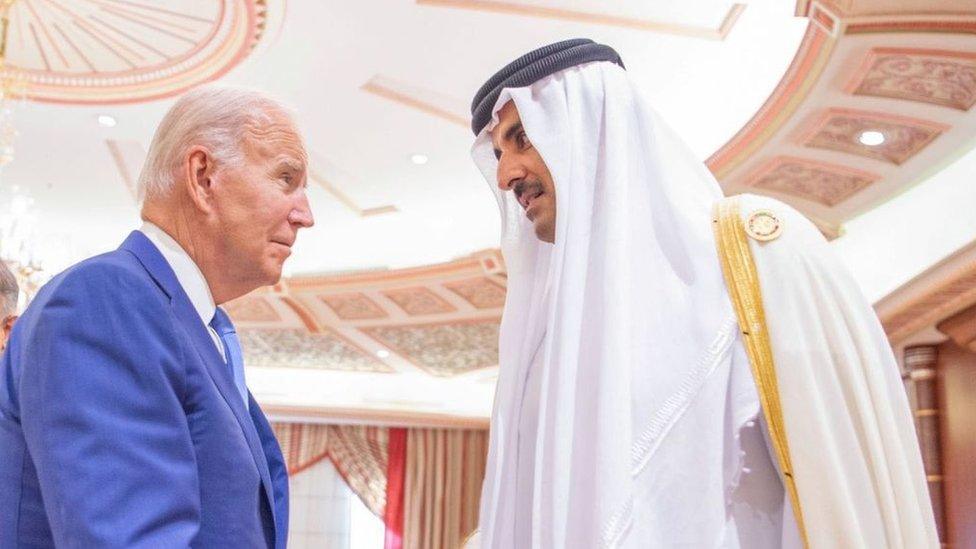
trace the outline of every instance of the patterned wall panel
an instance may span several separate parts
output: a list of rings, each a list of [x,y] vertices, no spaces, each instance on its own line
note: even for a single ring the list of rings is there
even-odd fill
[[[875,181],[878,177],[869,173],[795,158],[778,157],[750,177],[746,184],[761,189],[781,193],[816,202],[831,207],[839,204]]]
[[[349,293],[319,296],[320,298],[341,320],[363,320],[384,318],[388,316],[386,312],[376,303],[364,294],[357,292]]]
[[[449,313],[456,311],[455,307],[425,287],[412,287],[383,291],[385,296],[395,303],[409,315],[414,316]]]
[[[502,308],[505,302],[506,290],[503,286],[485,277],[474,278],[443,283],[444,287],[460,296],[474,307],[480,309]]]
[[[245,357],[245,364],[251,367],[284,367],[384,373],[394,370],[334,333],[328,332],[311,334],[303,329],[245,329],[239,331],[240,338]]]
[[[450,376],[481,368],[498,365],[498,341],[499,319],[489,320],[417,325],[388,326],[361,328],[363,332],[390,348],[400,355],[434,375],[443,376]]]
[[[976,102],[976,53],[904,48],[875,48],[870,51],[853,88],[854,94],[895,98],[934,104],[961,110],[969,110]]]
[[[919,121],[910,121],[906,119],[895,121],[884,115],[877,115],[855,111],[830,112],[824,119],[817,122],[815,130],[804,144],[813,147],[836,150],[901,165],[942,133],[944,127]],[[860,143],[860,135],[867,131],[876,131],[882,133],[885,139],[882,144],[871,146]]]
[[[275,322],[283,320],[280,315],[264,297],[256,296],[245,296],[224,304],[221,306],[230,316],[234,322]]]

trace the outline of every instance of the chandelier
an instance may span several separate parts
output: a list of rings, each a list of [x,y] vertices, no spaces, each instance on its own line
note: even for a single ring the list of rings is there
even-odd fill
[[[7,46],[9,23],[9,15],[11,8],[17,0],[0,0],[0,167],[10,163],[14,158],[14,149],[13,144],[17,134],[12,118],[15,101],[24,99],[26,93],[26,81],[19,71],[8,69],[6,64],[7,56]]]
[[[32,249],[34,220],[31,211],[33,200],[24,194],[15,186],[6,185],[0,178],[0,259],[9,266],[18,280],[21,291],[21,304],[26,304],[46,280],[45,274]],[[12,120],[16,101],[22,101],[26,94],[26,81],[18,72],[7,67],[7,45],[10,9],[17,0],[0,0],[0,170],[15,159],[14,142],[18,134]]]

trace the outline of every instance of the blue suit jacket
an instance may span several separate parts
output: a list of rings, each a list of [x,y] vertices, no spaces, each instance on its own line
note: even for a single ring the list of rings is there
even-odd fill
[[[287,475],[280,449],[266,419],[252,396],[249,414],[212,339],[165,259],[141,232],[133,232],[118,250],[78,263],[48,283],[16,324],[0,366],[0,547],[259,547],[284,548],[287,535],[288,507]]]

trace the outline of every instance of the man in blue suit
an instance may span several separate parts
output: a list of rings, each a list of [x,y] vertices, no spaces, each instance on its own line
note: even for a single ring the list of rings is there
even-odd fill
[[[129,235],[118,250],[83,261],[54,278],[39,293],[14,328],[0,370],[0,547],[284,547],[287,539],[288,503],[287,474],[279,446],[261,409],[246,389],[241,351],[232,323],[217,305],[278,281],[299,229],[314,223],[306,195],[306,153],[294,122],[278,104],[252,91],[201,87],[183,96],[166,115],[156,132],[139,181],[144,225]]]

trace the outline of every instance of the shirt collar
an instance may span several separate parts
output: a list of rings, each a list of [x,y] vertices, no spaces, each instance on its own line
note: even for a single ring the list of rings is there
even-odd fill
[[[173,270],[179,283],[189,298],[191,303],[205,325],[209,325],[216,311],[216,306],[210,290],[205,278],[197,265],[181,246],[168,234],[153,223],[146,221],[139,230],[153,243]]]

